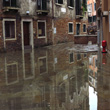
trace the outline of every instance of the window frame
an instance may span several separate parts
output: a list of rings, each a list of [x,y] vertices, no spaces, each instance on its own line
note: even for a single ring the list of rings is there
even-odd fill
[[[40,38],[38,39],[42,38],[46,38],[47,35],[46,30],[46,20],[38,20],[37,23],[37,38]],[[45,36],[39,36],[38,29],[38,23],[40,22],[44,22],[45,24]]]
[[[72,22],[68,22],[68,34],[74,34],[74,23]],[[69,25],[72,24],[72,29],[73,27],[72,32],[70,32],[70,28]]]
[[[77,61],[80,61],[82,58],[81,53],[77,53],[77,57],[76,55],[77,59]],[[79,60],[78,55],[80,55],[80,59]]]
[[[69,64],[75,63],[74,62],[74,53],[72,52],[70,53],[69,54]],[[70,60],[70,55],[73,54],[72,57],[73,55],[73,61]]]
[[[74,0],[73,1],[73,6],[70,5],[70,0],[69,1],[68,3],[68,0],[67,0],[67,4],[68,8],[72,9],[76,6],[74,6],[75,4]]]
[[[5,71],[6,79],[6,85],[11,85],[19,82],[18,67],[18,62],[14,62],[10,63],[5,63],[6,73]],[[8,69],[8,66],[14,66],[12,65],[16,65],[16,70],[17,76],[17,80],[9,83],[8,81],[8,77],[7,73]]]
[[[3,32],[4,40],[6,41],[17,40],[16,33],[16,19],[3,19]],[[13,38],[6,38],[5,33],[5,23],[6,21],[11,22],[9,21],[14,21],[15,31],[15,37]]]
[[[81,33],[81,23],[80,22],[76,22],[76,35],[80,35]],[[79,34],[77,34],[77,27],[78,23],[80,25],[79,32]]]

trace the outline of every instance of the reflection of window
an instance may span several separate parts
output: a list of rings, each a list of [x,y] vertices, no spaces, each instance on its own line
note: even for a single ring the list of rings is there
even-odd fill
[[[13,63],[11,64],[7,64],[6,67],[6,81],[7,85],[13,84],[18,82],[18,64],[17,63]]]
[[[61,4],[63,4],[63,0],[56,0],[56,3]]]
[[[84,57],[87,57],[87,54],[85,52]]]
[[[46,22],[44,21],[39,21],[38,24],[38,38],[46,37]]]
[[[69,83],[69,94],[71,98],[72,99],[73,99],[73,95],[75,91],[76,93],[76,81],[75,77],[71,77],[73,78],[70,78]]]
[[[39,60],[39,66],[40,74],[48,72],[47,71],[47,58],[45,57],[40,57]]]
[[[73,53],[70,53],[70,63],[74,62],[74,60]]]
[[[16,23],[15,20],[10,20],[4,19],[4,26],[3,24],[4,28],[3,27],[4,31],[4,34],[6,35],[4,35],[6,40],[16,40],[16,25],[15,27]]]
[[[69,34],[73,34],[73,23],[69,23],[69,28],[68,31],[69,29]]]
[[[77,60],[80,60],[81,58],[81,54],[79,52],[77,55]]]
[[[66,97],[65,88],[65,84],[60,84],[57,88],[57,94],[59,102],[59,106],[62,107],[62,103],[66,101]]]

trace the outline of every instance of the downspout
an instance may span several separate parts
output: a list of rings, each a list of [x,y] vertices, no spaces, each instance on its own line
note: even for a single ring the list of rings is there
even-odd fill
[[[52,0],[52,42],[54,46],[54,0]]]

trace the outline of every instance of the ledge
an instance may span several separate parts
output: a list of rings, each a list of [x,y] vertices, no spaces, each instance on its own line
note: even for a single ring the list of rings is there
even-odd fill
[[[97,37],[97,35],[87,35],[83,34],[85,35],[74,35],[74,37]]]
[[[5,12],[11,10],[19,10],[21,8],[15,7],[3,7],[3,12]]]
[[[73,10],[74,8],[75,7],[68,6],[68,8]]]
[[[55,3],[56,6],[58,6],[62,7],[63,4]]]

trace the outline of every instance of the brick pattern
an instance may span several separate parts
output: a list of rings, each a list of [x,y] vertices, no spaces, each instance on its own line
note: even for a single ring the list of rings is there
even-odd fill
[[[74,43],[77,44],[88,44],[89,41],[92,41],[92,44],[97,44],[97,36],[91,36],[87,35],[89,36],[78,36],[74,38]]]

